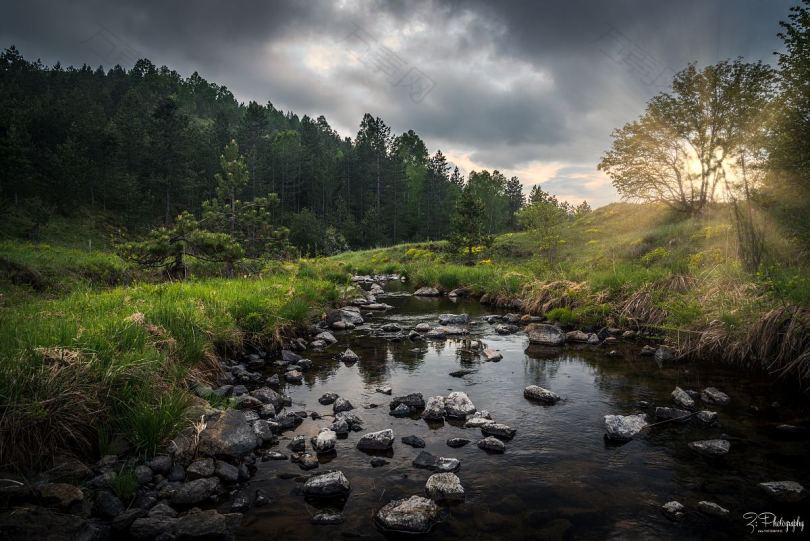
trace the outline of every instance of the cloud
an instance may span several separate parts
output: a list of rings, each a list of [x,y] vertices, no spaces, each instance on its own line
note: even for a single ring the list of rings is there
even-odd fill
[[[7,6],[0,24],[0,46],[16,44],[27,57],[41,57],[45,63],[122,65],[142,54],[187,76],[195,70],[208,80],[226,85],[241,100],[270,101],[279,108],[313,116],[323,114],[342,135],[353,136],[365,111],[382,117],[398,133],[414,128],[433,150],[440,148],[466,170],[488,168],[518,174],[527,186],[536,183],[570,201],[610,202],[618,197],[606,178],[594,168],[601,154],[610,145],[610,132],[640,114],[647,99],[665,87],[673,72],[693,61],[704,64],[735,56],[772,61],[772,51],[779,49],[778,21],[785,18],[792,0],[683,0],[679,2],[649,2],[638,0],[539,2],[530,0],[464,1],[459,0],[335,2],[325,0],[258,2],[237,0],[224,4],[210,0],[188,2],[123,0],[113,3],[99,0],[59,1],[32,0]],[[422,73],[431,84],[430,92],[415,101],[402,75]],[[372,61],[351,37],[359,31],[368,41]]]

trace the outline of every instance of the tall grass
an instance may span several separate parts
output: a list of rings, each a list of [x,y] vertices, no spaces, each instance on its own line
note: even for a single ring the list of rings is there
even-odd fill
[[[257,279],[219,279],[159,284],[143,284],[97,292],[79,291],[57,300],[41,300],[0,310],[0,464],[27,464],[47,462],[58,451],[69,451],[88,458],[100,441],[120,434],[142,454],[152,454],[184,424],[190,382],[210,383],[219,366],[214,362],[219,355],[242,349],[247,341],[270,347],[284,335],[306,322],[316,310],[339,298],[338,286],[331,281],[284,272]]]

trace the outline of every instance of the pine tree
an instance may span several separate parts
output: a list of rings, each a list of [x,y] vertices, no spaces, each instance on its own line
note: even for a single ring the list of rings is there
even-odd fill
[[[451,246],[458,250],[465,249],[468,257],[472,258],[474,248],[481,245],[489,246],[493,238],[485,232],[486,206],[477,196],[469,185],[463,189],[455,207],[455,211],[452,221],[452,234],[450,240]]]

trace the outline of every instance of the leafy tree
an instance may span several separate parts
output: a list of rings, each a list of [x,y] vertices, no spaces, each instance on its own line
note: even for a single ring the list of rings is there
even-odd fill
[[[198,221],[188,211],[178,215],[172,227],[159,227],[152,230],[144,240],[122,244],[119,248],[122,257],[146,268],[163,268],[171,278],[183,278],[187,276],[186,258],[190,257],[205,261],[227,263],[230,269],[243,255],[243,249],[227,234],[207,231],[201,228]]]
[[[545,193],[537,187],[537,191],[533,192],[536,196],[532,202],[519,211],[518,220],[523,227],[533,232],[537,237],[540,250],[546,253],[549,258],[553,259],[556,255],[556,251],[560,243],[562,228],[569,216],[565,208],[558,203],[555,198],[540,196],[540,192]]]
[[[451,246],[458,250],[465,249],[468,258],[472,258],[474,248],[481,245],[488,246],[492,243],[492,236],[487,233],[485,224],[486,216],[486,207],[469,184],[462,191],[456,203],[454,215],[452,221],[452,233],[450,239]]]
[[[753,101],[770,93],[771,71],[761,63],[749,64],[736,60],[723,62],[698,70],[694,63],[674,76],[671,93],[662,93],[652,98],[642,117],[613,132],[613,147],[604,154],[598,168],[606,172],[623,198],[663,202],[678,211],[694,214],[702,212],[706,205],[714,201],[719,187],[723,184],[727,169],[740,153],[739,140],[733,136],[736,112],[731,105],[736,97],[745,96],[744,100]]]

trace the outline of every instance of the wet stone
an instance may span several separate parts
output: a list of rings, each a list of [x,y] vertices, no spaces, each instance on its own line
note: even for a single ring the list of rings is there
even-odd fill
[[[372,451],[384,451],[392,448],[394,437],[394,432],[390,429],[364,434],[357,443],[357,448],[361,450]]]
[[[414,435],[409,435],[411,436],[406,436],[401,438],[402,443],[410,446],[416,448],[425,448],[425,441],[421,438]]]
[[[305,496],[315,498],[328,498],[345,497],[350,492],[351,488],[349,481],[341,471],[337,470],[333,470],[314,475],[308,479],[304,485],[303,491]]]
[[[318,400],[320,404],[324,405],[328,405],[332,404],[340,397],[335,393],[324,393]]]
[[[431,475],[426,482],[425,489],[427,496],[436,501],[460,501],[464,500],[464,490],[459,479],[454,473],[446,472]]]
[[[489,423],[481,426],[481,432],[486,436],[493,436],[502,439],[511,439],[516,435],[516,430],[504,424],[498,423]]]
[[[771,481],[767,482],[759,483],[759,487],[770,497],[776,501],[793,503],[801,501],[806,497],[807,493],[805,489],[800,483],[793,481]]]
[[[691,442],[688,444],[689,448],[698,453],[705,456],[717,457],[722,456],[728,453],[730,449],[730,444],[727,440],[719,439],[714,439],[710,440],[704,440]]]
[[[559,395],[545,388],[534,385],[529,385],[524,390],[524,398],[544,404],[554,404],[560,400]]]
[[[683,519],[685,515],[685,507],[680,503],[676,501],[671,501],[664,504],[661,509],[664,515],[668,518],[673,521],[679,521]]]
[[[439,508],[432,500],[419,496],[410,496],[412,497],[389,502],[376,512],[375,521],[385,531],[415,534],[423,534],[429,532],[439,520]]]
[[[700,511],[708,515],[718,517],[723,517],[729,515],[729,510],[723,507],[716,503],[708,501],[698,501],[697,507]]]
[[[625,442],[630,440],[644,428],[647,426],[645,415],[640,414],[626,416],[618,415],[606,415],[604,419],[606,430],[605,436],[609,441],[618,442]]]
[[[704,402],[708,404],[723,405],[727,405],[730,401],[730,397],[726,394],[714,387],[706,387],[700,395],[700,399]]]
[[[676,387],[671,394],[672,399],[674,403],[683,408],[689,409],[693,408],[695,404],[693,398],[685,391],[679,387]]]
[[[458,448],[463,447],[470,443],[470,440],[465,438],[451,438],[446,441],[447,445],[452,448]]]

